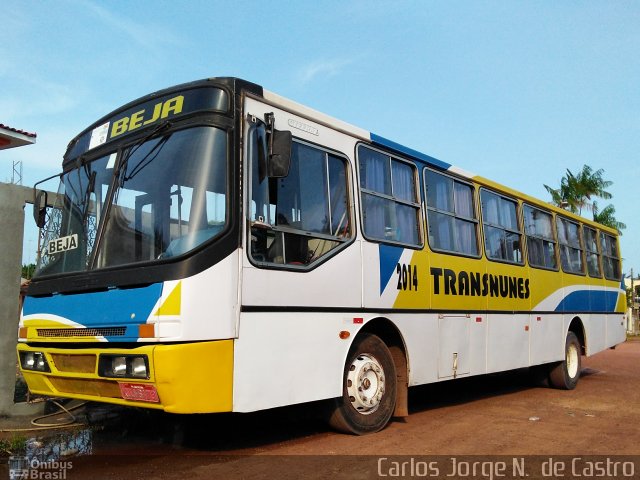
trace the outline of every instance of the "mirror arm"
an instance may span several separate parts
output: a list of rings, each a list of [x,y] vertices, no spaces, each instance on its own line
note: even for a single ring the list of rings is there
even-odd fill
[[[267,127],[268,149],[268,156],[270,159],[273,155],[273,140],[275,129],[275,117],[273,112],[265,114],[265,122]]]

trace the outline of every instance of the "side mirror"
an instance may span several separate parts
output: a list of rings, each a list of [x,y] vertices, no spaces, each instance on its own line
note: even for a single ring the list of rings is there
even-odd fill
[[[38,190],[34,192],[33,214],[36,225],[40,228],[44,228],[46,217],[46,210],[48,202],[48,196],[46,191],[42,190]]]
[[[268,150],[267,175],[272,178],[279,178],[286,177],[289,171],[291,158],[292,140],[292,135],[290,131],[279,131],[275,129],[275,118],[273,113],[267,113],[265,117],[267,127],[268,141]]]
[[[281,131],[273,130],[271,137],[272,147],[269,155],[268,170],[269,177],[279,178],[288,176],[291,158],[292,140],[292,135],[290,131]]]

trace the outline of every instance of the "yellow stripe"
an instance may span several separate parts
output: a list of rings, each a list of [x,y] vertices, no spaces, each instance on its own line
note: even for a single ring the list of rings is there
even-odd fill
[[[180,315],[181,311],[181,286],[182,282],[179,282],[163,303],[157,310],[156,315],[169,315],[173,316]]]

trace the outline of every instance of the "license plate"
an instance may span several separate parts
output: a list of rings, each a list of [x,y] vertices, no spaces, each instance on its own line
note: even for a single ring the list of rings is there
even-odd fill
[[[120,391],[123,398],[127,400],[140,401],[146,402],[159,403],[159,397],[155,386],[147,384],[123,383],[119,383]]]

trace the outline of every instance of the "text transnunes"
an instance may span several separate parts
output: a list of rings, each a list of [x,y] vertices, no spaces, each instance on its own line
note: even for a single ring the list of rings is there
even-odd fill
[[[530,294],[529,279],[521,277],[502,275],[495,275],[487,273],[461,271],[456,273],[455,270],[431,267],[430,272],[433,282],[433,293],[437,295],[441,294],[448,295],[471,296],[484,296],[507,298],[529,299]]]

